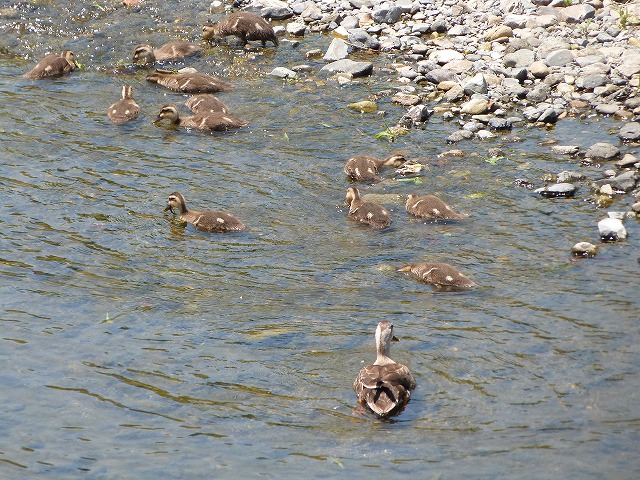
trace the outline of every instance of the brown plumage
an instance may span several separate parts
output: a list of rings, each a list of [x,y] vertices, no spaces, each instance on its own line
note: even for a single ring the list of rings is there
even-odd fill
[[[462,219],[467,217],[469,215],[459,213],[436,196],[430,195],[420,196],[413,194],[409,194],[406,203],[406,209],[408,213],[416,217],[432,219]]]
[[[344,167],[344,171],[348,178],[354,181],[361,181],[376,182],[381,180],[378,174],[378,169],[383,166],[389,166],[398,167],[406,162],[406,158],[400,154],[395,154],[385,159],[380,159],[366,155],[358,154],[348,159]]]
[[[380,229],[388,227],[391,223],[391,213],[384,207],[372,202],[367,202],[361,199],[358,189],[354,187],[348,187],[346,194],[346,204],[350,206],[348,215],[351,219],[367,224],[374,228]]]
[[[204,113],[229,113],[229,108],[225,104],[212,94],[201,94],[189,97],[185,103],[185,104],[194,114]]]
[[[35,67],[24,75],[24,77],[32,79],[38,79],[54,77],[59,77],[69,73],[74,70],[77,66],[73,52],[67,50],[58,55],[48,55],[41,59]]]
[[[233,89],[233,84],[212,76],[198,72],[192,73],[179,73],[168,70],[156,69],[156,71],[147,75],[146,80],[153,83],[157,83],[171,90],[179,92],[195,94],[202,93],[216,93],[222,91],[227,91]]]
[[[156,49],[149,45],[139,45],[135,47],[133,55],[132,63],[152,64],[156,62],[180,60],[184,58],[201,52],[202,48],[198,44],[184,41],[171,41]]]
[[[397,270],[408,273],[417,279],[425,283],[433,285],[441,289],[450,290],[474,287],[478,285],[450,264],[439,262],[431,263],[413,263],[400,268]]]
[[[158,123],[163,120],[168,120],[175,125],[188,128],[193,128],[201,130],[216,131],[225,131],[242,127],[247,125],[246,121],[234,117],[228,114],[219,112],[196,114],[192,116],[180,117],[177,106],[173,104],[167,104],[162,107],[154,123]]]
[[[222,211],[212,210],[199,211],[187,208],[184,196],[178,192],[174,192],[169,196],[167,205],[164,211],[169,211],[174,214],[178,213],[180,219],[193,225],[197,230],[205,232],[215,232],[217,233],[229,231],[240,231],[246,228],[241,221],[231,214]]]
[[[360,371],[353,384],[353,388],[358,398],[358,403],[373,412],[380,418],[386,418],[401,413],[409,401],[411,392],[416,386],[416,381],[407,367],[394,361],[389,357],[390,345],[392,341],[397,341],[393,334],[393,324],[388,321],[383,321],[378,324],[375,335],[376,341],[377,358],[374,364],[364,367]]]
[[[110,120],[116,123],[123,123],[136,119],[139,113],[139,107],[132,96],[132,89],[131,85],[124,85],[122,91],[122,98],[114,103],[110,106],[107,113]]]
[[[220,21],[210,25],[205,25],[203,29],[203,40],[209,41],[216,37],[236,36],[241,40],[243,47],[249,41],[261,41],[264,47],[268,40],[278,47],[278,39],[271,25],[262,17],[253,13],[243,11],[234,13]]]

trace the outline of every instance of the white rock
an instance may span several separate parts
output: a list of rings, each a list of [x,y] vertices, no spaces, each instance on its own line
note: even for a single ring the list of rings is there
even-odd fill
[[[627,234],[625,227],[620,219],[612,218],[606,218],[598,222],[598,227],[601,239],[604,241],[613,241],[622,240],[626,238]]]

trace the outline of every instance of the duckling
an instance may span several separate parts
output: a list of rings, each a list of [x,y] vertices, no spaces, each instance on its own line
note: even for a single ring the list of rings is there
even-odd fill
[[[187,117],[180,117],[177,106],[173,104],[167,104],[162,107],[156,119],[153,123],[158,123],[164,119],[169,120],[172,124],[183,127],[212,131],[225,131],[246,126],[247,122],[229,115],[221,112],[205,113],[197,114]]]
[[[195,210],[188,210],[184,196],[179,192],[174,192],[169,196],[167,205],[164,211],[169,211],[175,215],[174,207],[179,214],[179,218],[183,221],[192,224],[197,230],[205,232],[243,231],[246,227],[241,221],[231,214],[222,211],[212,210],[199,211]]]
[[[243,47],[250,41],[261,41],[264,47],[267,41],[273,42],[274,46],[278,46],[279,42],[272,26],[262,17],[250,12],[241,11],[234,13],[220,21],[209,25],[205,25],[203,29],[203,40],[210,41],[215,37],[238,36],[242,42]]]
[[[350,206],[348,216],[353,219],[359,222],[368,224],[374,228],[379,229],[388,227],[391,223],[391,213],[384,207],[375,203],[362,200],[358,189],[354,187],[348,187],[346,194],[346,204]]]
[[[229,112],[229,107],[212,94],[201,94],[189,97],[185,103],[185,104],[194,114],[203,113],[212,113],[216,112],[226,114]]]
[[[152,64],[156,62],[180,60],[184,58],[201,52],[202,48],[198,44],[184,41],[171,41],[156,49],[149,45],[139,45],[135,47],[132,62],[133,64],[142,63],[143,65]]]
[[[468,217],[468,214],[459,213],[436,196],[431,195],[419,196],[415,194],[409,194],[406,203],[406,209],[408,213],[416,217],[432,219],[462,219]]]
[[[413,263],[400,268],[396,271],[406,272],[423,282],[433,285],[441,289],[449,290],[475,287],[477,284],[459,271],[450,264],[438,262],[432,263]]]
[[[132,85],[124,85],[122,89],[122,98],[111,105],[108,110],[107,115],[110,120],[116,123],[124,123],[136,119],[139,113],[139,107],[132,96]]]
[[[358,398],[358,403],[364,407],[369,409],[380,418],[387,418],[402,412],[410,399],[411,392],[416,386],[416,381],[407,367],[392,360],[389,356],[391,341],[399,341],[393,334],[393,324],[388,321],[381,321],[378,325],[375,333],[377,356],[376,360],[373,364],[362,368],[353,383],[353,388]]]
[[[157,83],[171,90],[179,92],[195,94],[200,93],[214,93],[231,90],[235,87],[230,83],[209,75],[197,72],[193,73],[180,73],[173,71],[160,69],[156,69],[156,71],[147,75],[146,80],[153,83]]]
[[[403,155],[399,154],[392,155],[385,159],[378,159],[374,157],[358,154],[348,159],[344,167],[344,171],[348,178],[354,181],[361,181],[376,182],[381,180],[377,174],[380,167],[385,166],[390,166],[397,167],[403,164],[407,161]]]
[[[35,67],[24,75],[24,77],[32,79],[39,79],[51,77],[59,77],[69,73],[74,70],[77,66],[73,52],[67,50],[58,55],[55,54],[46,56],[40,60]]]

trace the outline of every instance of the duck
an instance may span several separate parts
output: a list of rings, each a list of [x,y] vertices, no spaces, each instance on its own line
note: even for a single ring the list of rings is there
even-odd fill
[[[348,216],[356,221],[367,224],[376,229],[382,229],[388,227],[392,221],[390,212],[384,207],[372,202],[366,202],[361,198],[359,190],[354,187],[348,187],[346,194],[346,204],[350,206]]]
[[[212,76],[198,72],[188,73],[179,73],[174,71],[161,69],[156,69],[156,71],[147,75],[146,80],[152,83],[157,83],[171,90],[184,93],[196,94],[201,93],[216,93],[222,91],[228,91],[234,88],[233,84]]]
[[[397,271],[407,273],[425,283],[430,284],[440,289],[445,290],[465,289],[477,286],[477,284],[459,271],[453,266],[447,263],[439,262],[414,263],[401,267]]]
[[[361,154],[357,154],[347,160],[344,168],[344,172],[350,180],[354,181],[377,182],[381,180],[378,174],[378,169],[383,166],[389,166],[398,167],[407,161],[405,157],[401,154],[395,154],[383,159],[379,159],[374,157]]]
[[[415,194],[409,194],[405,206],[408,213],[416,217],[431,219],[462,219],[468,217],[468,214],[459,213],[457,212],[438,197],[430,195],[419,196]]]
[[[180,117],[178,107],[173,104],[166,104],[161,109],[157,117],[153,123],[158,123],[164,120],[168,120],[174,125],[189,128],[212,131],[225,131],[242,127],[249,124],[245,121],[221,112],[205,113],[199,113],[192,116],[184,117]]]
[[[236,36],[241,40],[243,47],[247,45],[248,41],[261,41],[264,47],[267,41],[271,42],[277,47],[279,43],[273,28],[264,18],[259,15],[249,12],[242,11],[233,13],[227,17],[215,23],[203,26],[203,40],[210,41],[215,37]]]
[[[194,114],[205,113],[221,113],[225,114],[229,113],[229,107],[212,94],[200,94],[198,95],[194,95],[188,98],[185,104]]]
[[[359,372],[353,384],[353,388],[357,396],[359,404],[376,414],[378,418],[385,419],[398,414],[403,411],[410,399],[411,391],[415,389],[416,382],[408,367],[396,362],[389,357],[391,342],[399,340],[394,336],[394,327],[391,321],[380,321],[377,326],[375,334],[377,356],[375,362],[371,365],[363,367]]]
[[[173,214],[178,213],[180,220],[192,224],[198,231],[219,233],[230,231],[240,231],[245,230],[246,226],[237,218],[233,215],[224,211],[212,210],[199,211],[187,208],[185,198],[180,192],[173,192],[168,198],[167,206],[164,211],[169,211]]]
[[[59,54],[48,55],[42,58],[36,65],[36,66],[24,75],[25,78],[36,79],[50,78],[59,77],[68,74],[77,68],[75,57],[72,51],[67,50]]]
[[[143,65],[152,64],[156,62],[180,60],[192,55],[202,52],[202,47],[195,43],[183,41],[173,41],[167,43],[156,49],[149,45],[145,44],[136,46],[134,50],[132,61],[133,64],[143,63]]]
[[[122,89],[122,98],[111,105],[108,109],[107,114],[109,119],[115,123],[122,123],[137,119],[139,112],[139,107],[132,96],[132,85],[124,85]]]

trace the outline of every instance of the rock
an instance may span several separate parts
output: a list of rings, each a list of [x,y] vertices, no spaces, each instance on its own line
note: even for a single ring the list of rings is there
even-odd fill
[[[484,113],[489,111],[489,103],[486,98],[473,98],[461,105],[461,113],[475,115]]]
[[[612,186],[608,183],[600,187],[599,192],[601,195],[606,195],[613,196],[615,192],[614,191]]]
[[[551,147],[551,151],[556,154],[563,155],[574,155],[578,153],[579,152],[579,148],[578,146],[570,145],[555,145]]]
[[[625,228],[621,220],[616,218],[606,218],[598,222],[598,227],[600,235],[602,241],[617,241],[625,239],[627,237],[627,233]]]
[[[441,65],[443,65],[455,60],[460,60],[464,59],[464,55],[459,52],[455,50],[446,49],[444,50],[436,50],[432,52],[429,56],[429,60],[433,61]]]
[[[544,84],[540,84],[539,86],[529,92],[526,96],[527,100],[535,104],[539,104],[545,101],[548,97],[550,93],[550,90],[548,86]]]
[[[533,50],[527,49],[522,49],[515,52],[504,55],[502,60],[504,65],[511,68],[525,67],[529,67],[535,60],[535,54]]]
[[[455,83],[442,97],[442,101],[447,102],[455,102],[464,99],[464,90],[459,84]]]
[[[284,67],[276,67],[268,74],[274,76],[281,78],[292,78],[292,79],[297,77],[297,73],[294,71]]]
[[[637,157],[631,154],[626,153],[620,160],[615,163],[616,166],[620,168],[628,168],[633,167],[636,163],[640,162]]]
[[[501,39],[506,39],[514,36],[513,31],[511,27],[506,25],[499,25],[490,29],[485,35],[485,40],[490,42],[495,41]]]
[[[510,130],[512,127],[512,122],[510,119],[506,119],[494,117],[488,120],[487,126],[492,130]]]
[[[284,5],[282,6],[275,5],[271,6],[268,6],[261,9],[260,14],[262,17],[271,19],[276,20],[282,20],[287,19],[293,16],[293,12],[288,6]]]
[[[549,67],[543,62],[539,61],[535,61],[530,65],[529,70],[535,78],[544,78],[548,76],[550,72]]]
[[[359,29],[354,29],[349,32],[348,41],[351,44],[356,48],[378,50],[380,47],[380,41],[376,38],[368,34],[366,30],[358,28]]]
[[[586,257],[590,257],[588,258],[594,257],[597,253],[597,247],[589,242],[579,242],[574,245],[571,250],[572,254],[575,256]]]
[[[323,58],[326,61],[332,62],[344,59],[348,56],[349,52],[349,47],[348,43],[343,40],[339,38],[333,38]]]
[[[366,100],[364,101],[356,102],[348,104],[347,107],[351,109],[359,111],[362,113],[367,113],[374,112],[378,110],[377,104],[371,101]]]
[[[286,32],[289,34],[293,36],[304,36],[306,29],[307,28],[305,24],[300,22],[291,22],[286,25]]]
[[[396,94],[392,97],[392,102],[397,103],[404,106],[413,106],[422,102],[419,96],[400,92]]]
[[[540,115],[537,120],[539,122],[551,124],[556,123],[558,119],[558,114],[554,108],[553,107],[549,107],[544,110],[543,111]]]
[[[426,105],[417,105],[410,108],[407,112],[402,118],[410,120],[412,124],[421,123],[427,121],[430,116],[432,112]]]
[[[595,9],[591,5],[584,3],[586,4],[581,4],[571,5],[564,8],[560,9],[560,20],[569,23],[581,23],[590,18],[594,18],[595,14]]]
[[[458,130],[447,137],[447,142],[450,143],[455,143],[466,139],[470,139],[473,137],[474,133],[468,130]]]
[[[544,60],[544,64],[550,67],[561,67],[573,62],[573,54],[570,50],[566,49],[561,49],[551,52]]]
[[[607,75],[602,74],[592,75],[578,79],[575,85],[586,90],[593,90],[594,88],[602,86],[607,84],[608,80]]]
[[[604,142],[600,142],[591,146],[585,153],[585,157],[590,158],[596,160],[610,160],[620,155],[620,149],[611,144]]]
[[[534,190],[534,192],[546,197],[550,197],[552,198],[559,197],[573,197],[577,188],[573,184],[569,183],[559,183],[544,187]]]
[[[383,6],[374,10],[371,14],[372,18],[378,23],[395,24],[399,20],[402,13],[402,7],[395,5],[390,6]]]
[[[429,82],[437,84],[443,81],[457,81],[457,75],[453,72],[449,70],[440,68],[436,68],[424,74],[426,78]]]
[[[476,134],[477,138],[481,140],[485,140],[493,138],[495,138],[495,134],[494,134],[488,130],[479,130]]]
[[[612,104],[608,103],[606,104],[599,104],[595,106],[594,110],[599,114],[608,116],[616,113],[620,110],[620,106],[616,104]]]
[[[478,73],[464,84],[464,93],[470,96],[476,93],[483,94],[487,94],[488,90],[488,86],[485,77],[482,73]]]
[[[621,127],[617,135],[624,141],[635,141],[640,139],[640,123],[636,122],[630,122]]]
[[[321,68],[321,69],[317,74],[327,76],[337,73],[346,73],[350,74],[354,77],[358,77],[371,75],[373,71],[373,64],[370,62],[359,62],[348,59],[343,59],[328,64]]]
[[[637,214],[640,214],[640,202],[635,202],[631,207],[632,211]]]
[[[565,171],[561,171],[557,176],[557,182],[562,183],[573,182],[583,180],[587,177],[579,172]]]
[[[633,170],[629,170],[622,173],[609,180],[609,182],[614,189],[622,191],[627,192],[631,191],[636,185],[639,177],[637,172]]]

